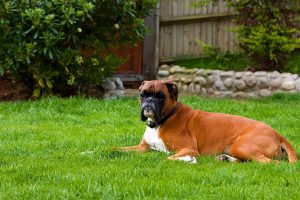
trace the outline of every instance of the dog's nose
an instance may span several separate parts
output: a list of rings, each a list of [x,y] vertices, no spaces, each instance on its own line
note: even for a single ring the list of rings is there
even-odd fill
[[[151,112],[151,111],[150,107],[145,107],[144,112]]]
[[[150,97],[146,99],[146,103],[151,103],[153,101],[152,97]]]

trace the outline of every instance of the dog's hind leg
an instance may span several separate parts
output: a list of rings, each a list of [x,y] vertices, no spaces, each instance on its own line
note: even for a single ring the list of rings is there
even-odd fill
[[[256,161],[262,163],[279,162],[276,160],[274,160],[282,154],[281,146],[280,143],[280,139],[275,131],[267,129],[255,129],[251,132],[249,132],[241,136],[230,146],[229,151],[229,155],[230,155],[242,161]]]
[[[234,143],[230,149],[230,155],[234,156],[233,157],[242,161],[251,161],[249,160],[256,161],[262,163],[269,163],[273,161],[266,153],[262,151],[262,150],[258,145],[249,143],[244,143],[246,142],[240,143],[240,142],[235,144]]]

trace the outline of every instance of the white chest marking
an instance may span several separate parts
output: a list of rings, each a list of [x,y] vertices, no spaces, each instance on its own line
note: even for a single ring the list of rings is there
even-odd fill
[[[151,149],[167,153],[169,153],[169,152],[166,147],[162,139],[158,137],[158,132],[160,127],[155,128],[151,128],[147,126],[144,134],[144,138],[145,142],[149,145]]]

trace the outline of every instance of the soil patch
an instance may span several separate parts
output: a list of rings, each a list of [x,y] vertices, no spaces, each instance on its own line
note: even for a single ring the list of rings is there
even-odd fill
[[[0,101],[9,101],[22,100],[29,99],[31,96],[31,90],[22,83],[14,81],[10,72],[6,72],[3,76],[0,77]]]

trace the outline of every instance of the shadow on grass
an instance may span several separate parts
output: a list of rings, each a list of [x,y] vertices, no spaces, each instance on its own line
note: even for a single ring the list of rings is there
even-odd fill
[[[300,94],[296,94],[282,93],[276,93],[272,95],[267,97],[261,98],[259,98],[249,99],[253,101],[259,102],[274,103],[272,102],[281,103],[289,103],[293,102],[298,103],[300,102]]]
[[[116,148],[106,148],[108,149],[104,149],[98,152],[98,157],[101,159],[114,159],[118,158],[116,159],[123,158],[131,158],[134,152],[133,153],[131,152],[125,152],[120,150]]]

